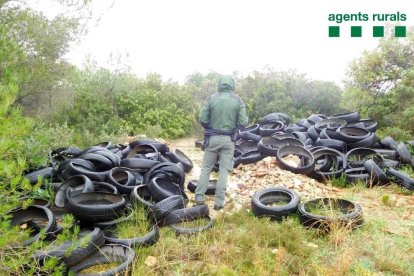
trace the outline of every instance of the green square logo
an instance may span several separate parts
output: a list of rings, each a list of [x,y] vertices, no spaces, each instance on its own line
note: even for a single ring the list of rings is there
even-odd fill
[[[338,26],[329,26],[329,37],[340,37],[340,27]]]
[[[351,37],[362,37],[362,27],[360,26],[351,26]]]
[[[395,37],[406,37],[406,26],[395,26]]]
[[[373,37],[384,37],[384,26],[373,26]]]

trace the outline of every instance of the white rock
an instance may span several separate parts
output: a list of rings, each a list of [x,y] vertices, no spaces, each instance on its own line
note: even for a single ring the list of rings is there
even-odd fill
[[[234,189],[233,190],[238,188],[238,186],[236,182],[229,182],[227,186],[229,190],[230,189]]]

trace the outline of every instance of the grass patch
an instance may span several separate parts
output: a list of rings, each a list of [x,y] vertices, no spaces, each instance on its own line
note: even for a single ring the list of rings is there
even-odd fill
[[[283,206],[287,205],[290,201],[289,199],[279,199],[279,200],[271,202],[272,203],[266,204],[266,206],[273,207]]]
[[[121,239],[125,239],[137,237],[145,235],[149,230],[151,226],[150,220],[148,220],[146,211],[142,207],[140,208],[135,207],[133,211],[133,215],[131,219],[127,220],[128,221],[121,222],[117,225],[115,233],[117,237]]]
[[[115,262],[114,263],[98,264],[85,269],[79,272],[81,274],[87,274],[102,273],[108,270],[116,268],[119,264]]]
[[[189,221],[184,221],[177,224],[175,224],[179,227],[186,228],[193,228],[205,226],[208,222],[208,220],[206,219],[195,219],[197,220]]]

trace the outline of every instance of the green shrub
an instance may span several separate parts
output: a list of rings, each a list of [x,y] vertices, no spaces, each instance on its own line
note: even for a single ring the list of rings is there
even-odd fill
[[[145,90],[143,91],[136,91],[126,94],[118,95],[117,100],[118,105],[122,108],[126,120],[133,130],[133,134],[141,134],[154,131],[154,126],[158,126],[161,138],[173,138],[182,137],[192,130],[195,124],[195,113],[192,109],[194,105],[189,94],[182,91],[165,91]]]
[[[387,127],[378,129],[377,134],[381,137],[389,136],[393,138],[394,140],[399,141],[404,141],[409,140],[413,138],[413,135],[408,131],[404,129],[398,128],[400,127],[396,127],[392,126],[394,127]]]

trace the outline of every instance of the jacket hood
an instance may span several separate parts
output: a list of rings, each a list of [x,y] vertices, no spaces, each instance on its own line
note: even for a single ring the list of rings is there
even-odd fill
[[[224,75],[220,77],[218,84],[218,91],[221,92],[227,92],[234,91],[235,86],[235,82],[233,77],[229,75]]]

